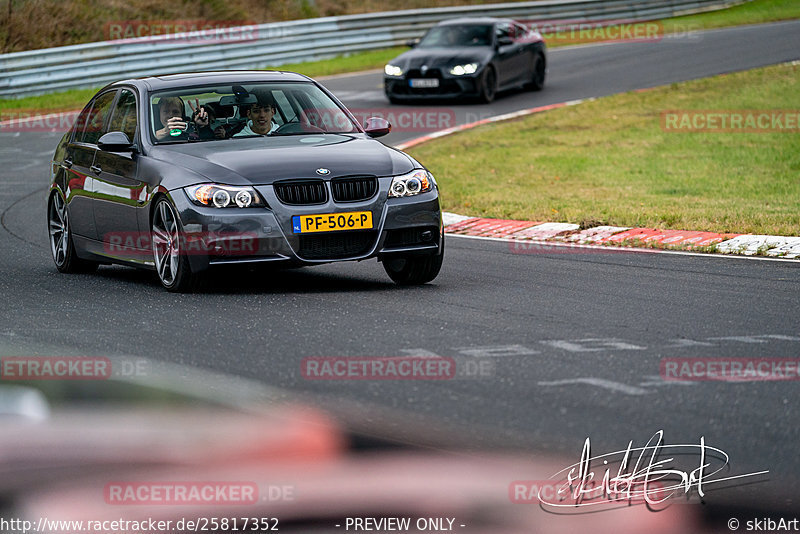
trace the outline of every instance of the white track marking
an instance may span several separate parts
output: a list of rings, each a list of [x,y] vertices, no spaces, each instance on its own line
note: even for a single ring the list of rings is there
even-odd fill
[[[588,385],[603,388],[612,391],[622,393],[628,395],[645,395],[653,392],[642,388],[604,379],[591,377],[584,378],[568,379],[552,381],[541,381],[536,384],[546,387],[568,385]]]

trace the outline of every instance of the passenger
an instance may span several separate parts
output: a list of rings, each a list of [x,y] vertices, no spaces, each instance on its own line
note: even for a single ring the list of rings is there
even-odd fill
[[[200,106],[198,99],[194,99],[196,105],[189,104],[193,111],[192,121],[195,128],[194,132],[188,132],[189,121],[184,117],[185,106],[183,100],[179,97],[162,97],[158,104],[158,115],[155,119],[155,135],[158,140],[165,140],[169,139],[184,140],[192,138],[213,139],[214,135],[209,125],[212,118],[204,106]]]

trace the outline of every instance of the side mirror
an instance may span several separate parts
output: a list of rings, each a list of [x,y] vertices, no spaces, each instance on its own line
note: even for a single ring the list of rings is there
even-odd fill
[[[100,137],[98,141],[98,147],[100,150],[112,152],[130,152],[134,151],[132,143],[128,138],[126,134],[120,131],[112,131],[114,132],[109,132]]]
[[[497,43],[498,47],[501,46],[508,46],[513,44],[515,42],[510,37],[504,36],[505,37],[500,37],[497,39]]]
[[[419,44],[420,39],[410,39],[405,42],[405,45],[410,48],[414,48],[417,44]]]
[[[372,138],[381,137],[391,132],[391,124],[385,119],[377,117],[371,117],[366,119],[364,125],[365,131],[368,136]]]

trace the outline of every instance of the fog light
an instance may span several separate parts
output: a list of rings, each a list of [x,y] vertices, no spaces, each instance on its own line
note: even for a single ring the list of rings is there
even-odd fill
[[[433,239],[433,235],[432,231],[428,230],[427,231],[423,231],[420,235],[422,241],[424,242],[428,242],[432,240]]]

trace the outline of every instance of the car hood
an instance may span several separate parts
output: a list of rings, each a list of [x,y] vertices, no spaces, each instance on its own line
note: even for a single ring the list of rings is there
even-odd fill
[[[494,53],[493,49],[486,47],[460,47],[456,48],[421,48],[413,49],[402,54],[389,63],[399,66],[406,70],[414,68],[418,68],[423,65],[433,68],[473,62],[484,64],[490,60]]]
[[[360,136],[327,134],[244,139],[236,139],[155,146],[149,155],[201,175],[211,181],[232,185],[267,185],[279,180],[298,178],[330,178],[359,174],[389,176],[407,173],[415,168],[415,162],[403,153],[372,139]],[[330,174],[320,175],[316,169],[328,169]]]

